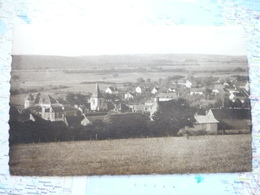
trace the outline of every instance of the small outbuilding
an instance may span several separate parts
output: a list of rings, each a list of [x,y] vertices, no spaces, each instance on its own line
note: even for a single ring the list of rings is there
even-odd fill
[[[213,116],[209,115],[195,115],[194,117],[196,121],[196,125],[194,126],[198,126],[196,127],[202,130],[204,130],[209,134],[217,134],[218,129],[218,125],[219,121]]]

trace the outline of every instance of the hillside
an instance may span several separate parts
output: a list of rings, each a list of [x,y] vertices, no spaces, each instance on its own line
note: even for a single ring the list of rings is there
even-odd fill
[[[245,67],[247,64],[247,60],[246,56],[222,56],[212,55],[178,54],[147,54],[143,55],[113,55],[91,56],[81,56],[75,57],[55,56],[31,55],[13,55],[12,62],[12,70],[23,70],[46,69],[81,69],[101,67],[115,67],[119,65],[128,67],[135,66],[168,66],[203,65],[207,64],[209,66],[223,64],[234,66],[235,65],[239,67]]]

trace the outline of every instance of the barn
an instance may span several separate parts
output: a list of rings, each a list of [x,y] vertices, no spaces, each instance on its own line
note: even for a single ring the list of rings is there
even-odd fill
[[[198,129],[206,131],[209,134],[217,134],[218,126],[219,121],[213,116],[209,115],[195,115],[194,117],[196,121],[196,125],[195,123],[196,128],[198,128]]]
[[[207,114],[209,116],[214,116],[219,122],[218,129],[221,130],[234,130],[241,131],[250,132],[252,127],[251,120],[251,110],[249,109],[215,109],[211,108]]]

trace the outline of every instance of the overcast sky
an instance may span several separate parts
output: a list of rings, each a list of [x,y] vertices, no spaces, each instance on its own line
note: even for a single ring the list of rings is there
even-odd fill
[[[69,56],[92,55],[136,54],[157,53],[183,53],[206,54],[229,55],[246,55],[245,39],[243,30],[239,27],[217,27],[165,26],[126,26],[122,27],[110,26],[98,26],[62,25],[53,24],[43,25],[24,24],[15,27],[13,46],[13,55],[54,55]]]

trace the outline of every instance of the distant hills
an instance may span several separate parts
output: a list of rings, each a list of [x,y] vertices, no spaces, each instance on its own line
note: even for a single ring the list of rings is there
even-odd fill
[[[74,57],[54,56],[32,55],[12,55],[12,70],[24,70],[47,69],[92,69],[96,67],[100,67],[115,68],[120,65],[121,66],[132,67],[155,66],[163,66],[198,65],[207,63],[208,65],[212,64],[216,65],[217,63],[226,64],[236,64],[241,67],[241,65],[247,65],[247,60],[246,56],[227,56],[209,55],[187,54],[146,54],[142,55],[113,55],[91,56],[80,56]]]

